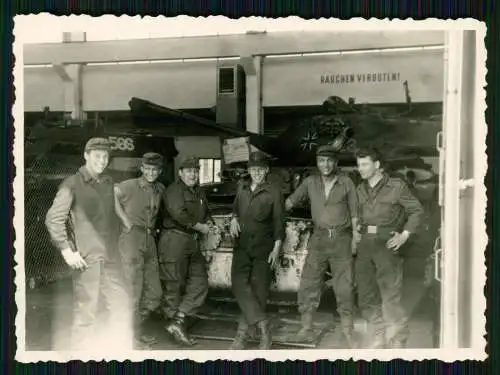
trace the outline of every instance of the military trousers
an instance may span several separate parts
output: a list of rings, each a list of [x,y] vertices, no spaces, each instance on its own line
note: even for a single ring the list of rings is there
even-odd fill
[[[154,236],[151,230],[137,226],[133,226],[130,231],[121,233],[119,240],[119,250],[127,286],[131,300],[131,308],[138,318],[147,316],[152,311],[156,310],[160,305],[162,296],[162,292],[159,273],[159,268],[157,250]]]
[[[83,349],[87,350],[103,345],[106,340],[115,347],[119,345],[127,349],[132,343],[132,315],[128,305],[129,299],[123,276],[123,272],[119,260],[112,261],[101,259],[95,259],[91,256],[85,257],[88,268],[82,271],[73,271],[73,296],[74,304],[73,321],[71,337],[71,345],[74,350]],[[101,301],[104,311],[98,309]]]
[[[206,260],[200,250],[198,240],[192,235],[180,233],[172,230],[163,230],[159,242],[160,276],[163,287],[162,309],[165,317],[169,319],[174,317],[177,312],[181,313],[187,316],[193,316],[204,303],[208,292],[208,278]]]
[[[339,233],[332,237],[327,231],[319,230],[315,230],[310,238],[308,245],[308,251],[302,271],[298,293],[298,298],[299,312],[302,314],[309,313],[313,313],[318,309],[321,299],[326,271],[329,265],[332,277],[332,284],[337,303],[337,309],[343,329],[349,330],[353,328],[354,295],[353,284],[353,260],[351,246],[353,236],[349,233]]]
[[[401,303],[403,280],[403,258],[386,247],[387,239],[378,237],[374,235],[364,234],[358,248],[355,269],[355,277],[358,295],[358,304],[364,318],[372,324],[377,334],[384,334],[389,341],[394,340],[405,341],[408,337],[408,321],[406,313]]]
[[[268,256],[260,257],[253,256],[244,249],[237,249],[233,254],[231,269],[231,278],[232,290],[242,313],[242,318],[249,325],[253,325],[266,319],[266,307],[269,294],[272,277],[272,271],[268,262]],[[271,248],[267,254],[271,253]]]

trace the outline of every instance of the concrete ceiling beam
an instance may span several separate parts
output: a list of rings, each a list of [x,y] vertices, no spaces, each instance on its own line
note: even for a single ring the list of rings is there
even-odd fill
[[[65,82],[72,82],[72,79],[68,73],[65,66],[60,64],[54,64],[52,67],[59,77]]]
[[[257,73],[257,68],[255,65],[254,58],[251,56],[241,56],[240,59],[240,63],[242,66],[245,72],[248,76],[255,76]]]
[[[211,36],[125,40],[67,43],[25,44],[24,49],[24,65],[55,64],[104,63],[142,61],[215,58],[247,56],[258,56],[345,51],[375,49],[432,46],[444,45],[445,37],[444,31],[425,31],[413,30],[409,31],[361,31],[337,32],[315,31],[275,32],[253,34],[242,34]]]

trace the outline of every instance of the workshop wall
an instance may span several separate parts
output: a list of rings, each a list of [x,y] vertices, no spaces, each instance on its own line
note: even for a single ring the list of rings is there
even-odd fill
[[[405,80],[408,85],[409,94],[413,103],[428,102],[441,102],[443,98],[444,74],[443,50],[423,50],[416,52],[403,52],[359,54],[306,56],[296,57],[269,57],[264,60],[263,75],[263,107],[286,106],[307,106],[320,105],[328,96],[337,96],[347,101],[351,96],[358,103],[380,104],[385,103],[406,103]]]
[[[406,99],[404,82],[407,81],[412,102],[441,102],[443,93],[443,50],[423,50],[410,52],[304,56],[288,57],[266,57],[263,64],[262,91],[264,107],[320,105],[328,96],[336,95],[346,100],[350,97],[355,97],[357,103],[367,102],[372,104],[387,103],[404,103]],[[85,65],[82,74],[82,103],[84,111],[114,111],[129,110],[128,102],[133,96],[176,109],[199,108],[210,108],[216,104],[216,60],[200,60],[133,64]],[[25,112],[40,112],[44,106],[49,106],[52,112],[64,109],[64,87],[61,80],[51,67],[41,68],[25,68]]]
[[[64,106],[65,94],[63,81],[51,67],[30,67],[24,69],[24,112],[42,112],[45,106],[50,107],[51,111],[64,111]]]

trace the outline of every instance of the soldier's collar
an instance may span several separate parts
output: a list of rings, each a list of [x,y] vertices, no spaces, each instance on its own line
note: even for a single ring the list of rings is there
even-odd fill
[[[106,182],[110,180],[110,177],[103,173],[97,178],[91,175],[88,170],[86,166],[81,166],[83,167],[80,167],[79,171],[83,178],[84,182],[88,183],[89,182],[91,181]]]
[[[140,176],[138,182],[140,187],[143,188],[144,188],[155,185],[154,184],[154,181],[153,183],[149,183],[144,177],[145,176]]]
[[[366,189],[377,189],[377,188],[386,184],[389,178],[389,175],[385,172],[382,173],[382,178],[372,187],[367,180],[364,181]]]
[[[199,184],[195,184],[195,185],[191,187],[184,183],[180,177],[177,178],[177,183],[181,186],[186,189],[191,190],[193,191],[199,187]]]
[[[329,182],[332,183],[332,186],[338,183],[339,179],[339,175],[336,173],[333,177]],[[325,180],[323,175],[319,174],[319,178],[321,182],[321,183],[325,184]]]
[[[268,190],[270,186],[270,183],[266,180],[264,180],[261,184],[257,185],[254,191],[252,192],[256,192],[264,190]],[[251,181],[249,181],[246,183],[246,187],[251,191]]]

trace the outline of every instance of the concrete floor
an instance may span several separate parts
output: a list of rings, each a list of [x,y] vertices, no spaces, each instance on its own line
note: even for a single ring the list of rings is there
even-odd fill
[[[54,350],[67,348],[72,314],[71,305],[71,283],[67,279],[42,288],[27,291],[26,344],[26,350]],[[426,289],[424,289],[420,280],[410,279],[405,282],[403,304],[411,316],[410,325],[411,333],[409,343],[409,348],[433,348],[433,334],[436,330],[431,321],[432,308],[426,296]],[[333,315],[328,308],[323,306],[316,316],[315,323],[329,325],[317,348],[340,348],[344,345],[340,340],[341,335],[335,328]],[[163,328],[164,323],[161,319],[153,317],[147,324],[145,328],[148,333],[156,335],[157,343],[150,349],[155,350],[182,349],[172,342]],[[221,319],[208,322],[203,321],[206,333],[206,328],[217,336],[232,337],[236,326],[235,321],[228,325],[228,320]],[[205,350],[215,350],[226,349],[230,341],[218,340],[208,340],[198,339],[198,343],[194,349]],[[290,326],[299,327],[292,321],[299,322],[295,307],[280,309],[279,315],[290,319]],[[356,319],[357,339],[362,342],[365,336],[365,325],[362,319]],[[279,345],[275,348],[287,348],[287,345]]]

